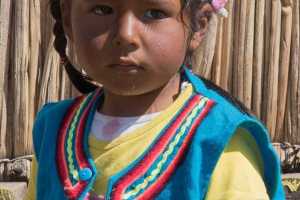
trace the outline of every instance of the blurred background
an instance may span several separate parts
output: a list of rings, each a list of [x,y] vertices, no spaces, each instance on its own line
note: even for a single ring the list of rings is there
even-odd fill
[[[300,172],[299,150],[300,136],[300,0],[229,0],[227,7],[229,14],[228,18],[222,18],[216,15],[212,17],[207,35],[201,46],[195,53],[195,58],[193,67],[195,72],[211,80],[232,94],[242,102],[260,119],[264,122],[270,133],[270,137],[281,158],[283,168],[286,167],[286,172]],[[30,156],[33,152],[32,145],[32,127],[36,113],[44,103],[72,97],[80,95],[72,86],[63,68],[59,62],[59,57],[53,47],[53,36],[52,31],[53,21],[48,10],[49,9],[48,0],[0,0],[0,160],[0,181],[27,181],[30,168]],[[76,56],[72,49],[72,44],[69,44],[69,54],[72,61],[76,64]],[[299,188],[300,181],[294,184],[296,192]]]

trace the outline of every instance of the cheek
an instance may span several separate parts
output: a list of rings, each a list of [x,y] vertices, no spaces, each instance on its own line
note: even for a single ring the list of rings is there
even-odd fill
[[[74,42],[81,46],[83,47],[81,48],[89,48],[91,47],[97,49],[101,49],[103,48],[106,35],[106,34],[103,28],[101,31],[101,27],[94,26],[87,24],[82,23],[85,25],[76,26],[76,23],[74,26]],[[76,22],[79,23],[80,25],[80,22]]]
[[[77,52],[78,58],[78,59],[82,65],[86,66],[90,65],[94,67],[95,63],[99,63],[96,65],[102,65],[101,61],[105,55],[103,55],[106,44],[107,46],[106,42],[108,35],[107,33],[103,32],[94,26],[86,25],[84,25],[74,30],[74,41],[75,51]]]
[[[164,65],[162,69],[169,70],[171,70],[168,68],[175,68],[180,67],[180,66],[183,62],[185,55],[187,47],[185,37],[185,35],[182,29],[172,29],[163,33],[155,34],[155,36],[149,39],[149,43],[151,47],[148,48],[152,50],[152,52],[147,52],[154,57],[153,60],[155,60],[162,65]]]

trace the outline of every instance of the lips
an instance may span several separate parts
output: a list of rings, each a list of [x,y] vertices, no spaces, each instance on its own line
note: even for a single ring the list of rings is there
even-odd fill
[[[132,59],[125,58],[121,58],[116,62],[114,63],[109,65],[109,67],[116,68],[121,68],[121,69],[123,68],[128,70],[129,69],[142,69],[142,66],[137,63],[137,62]]]
[[[133,67],[140,68],[140,66],[133,64],[127,64],[121,63],[117,63],[115,64],[111,64],[110,67],[122,67],[126,68]]]

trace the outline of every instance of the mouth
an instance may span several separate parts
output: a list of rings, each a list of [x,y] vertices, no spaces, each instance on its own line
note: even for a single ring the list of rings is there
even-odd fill
[[[138,70],[143,69],[143,67],[133,60],[131,59],[125,58],[121,58],[116,62],[114,63],[109,65],[109,67],[118,69],[123,70]]]
[[[136,68],[141,68],[141,66],[132,64],[128,64],[116,63],[117,64],[113,64],[109,65],[109,67],[114,68],[123,68],[127,69]]]

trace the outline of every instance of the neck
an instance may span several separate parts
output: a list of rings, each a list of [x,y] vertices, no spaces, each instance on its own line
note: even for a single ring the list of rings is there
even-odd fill
[[[177,97],[179,93],[180,89],[180,75],[176,74],[169,82],[160,88],[145,94],[133,96],[122,96],[114,94],[104,89],[104,97],[105,95],[104,101],[98,111],[106,115],[117,116],[137,116],[150,113],[159,112],[165,109],[173,103]]]

